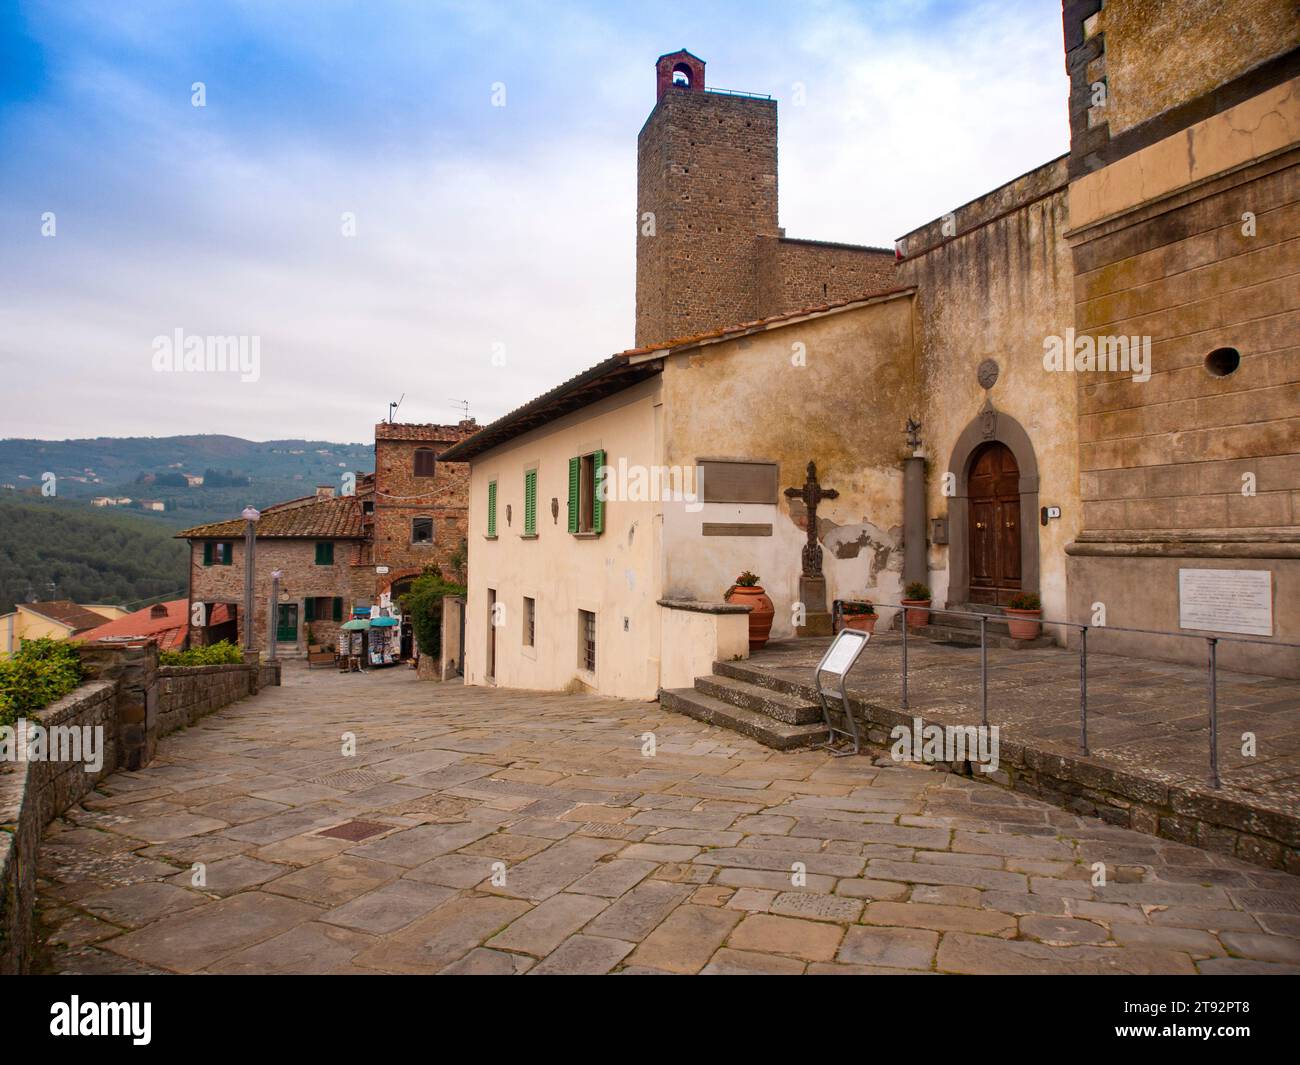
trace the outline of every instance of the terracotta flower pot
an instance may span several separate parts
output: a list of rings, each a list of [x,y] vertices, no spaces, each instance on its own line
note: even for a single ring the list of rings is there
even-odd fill
[[[873,614],[843,614],[844,627],[858,630],[870,633],[874,632],[879,615]]]
[[[774,605],[760,585],[733,587],[724,599],[727,603],[751,607],[748,617],[749,627],[749,646],[751,651],[757,650],[763,647],[769,638],[775,612]]]
[[[1037,639],[1041,631],[1041,609],[1016,609],[1004,606],[1003,610],[1008,620],[1009,635],[1014,639],[1025,640],[1032,640]]]
[[[909,627],[914,628],[927,625],[929,621],[930,613],[929,609],[932,599],[912,599],[902,598],[901,602],[903,606],[909,608],[905,611],[906,623]]]

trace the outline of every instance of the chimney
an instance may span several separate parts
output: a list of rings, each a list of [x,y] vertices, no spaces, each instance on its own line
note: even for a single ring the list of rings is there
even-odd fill
[[[317,499],[331,499],[335,497],[335,489],[333,485],[324,484],[316,486],[315,494]]]

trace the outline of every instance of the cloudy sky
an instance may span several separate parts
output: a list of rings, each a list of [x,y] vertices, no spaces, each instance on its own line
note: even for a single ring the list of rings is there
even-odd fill
[[[402,421],[455,421],[461,399],[483,423],[633,342],[636,135],[654,103],[654,58],[684,46],[707,61],[709,86],[768,93],[780,100],[780,220],[790,236],[880,245],[1066,150],[1068,137],[1059,0],[978,3],[922,0],[661,0],[657,2],[335,2],[60,3],[0,7],[0,435],[51,438],[217,432],[263,440],[296,436],[362,442],[403,392]],[[155,371],[155,337],[237,335],[260,338],[260,378]],[[202,82],[206,106],[194,107],[194,82]],[[794,85],[806,86],[803,106],[793,104]]]

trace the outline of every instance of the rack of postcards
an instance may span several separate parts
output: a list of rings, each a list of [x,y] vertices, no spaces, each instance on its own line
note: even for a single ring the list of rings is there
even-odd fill
[[[401,618],[398,609],[392,604],[391,597],[386,593],[380,597],[379,604],[370,608],[370,625],[368,633],[368,661],[371,666],[393,665],[400,661],[401,653]]]

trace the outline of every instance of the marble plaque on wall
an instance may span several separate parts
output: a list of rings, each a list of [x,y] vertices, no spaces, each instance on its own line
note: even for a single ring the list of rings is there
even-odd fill
[[[1181,628],[1265,636],[1273,636],[1271,584],[1271,571],[1262,570],[1214,569],[1179,569],[1180,624]]]

